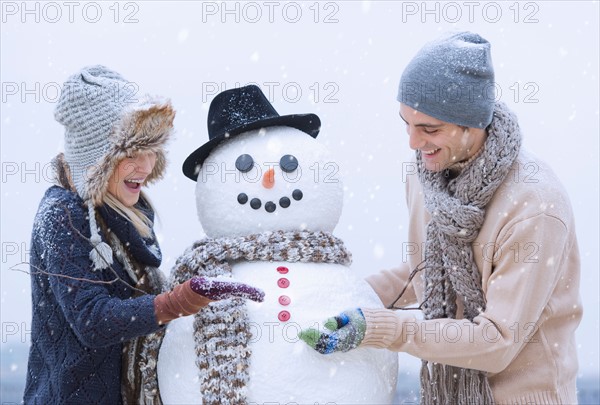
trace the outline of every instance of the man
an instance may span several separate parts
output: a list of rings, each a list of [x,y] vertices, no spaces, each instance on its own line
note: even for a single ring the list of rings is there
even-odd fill
[[[325,323],[331,331],[324,333],[311,329],[300,332],[300,337],[321,353],[350,350],[360,346],[371,346],[406,352],[422,359],[421,382],[421,404],[577,403],[576,378],[578,368],[574,333],[582,315],[579,293],[580,264],[572,210],[565,191],[549,167],[520,148],[521,136],[516,117],[504,104],[494,99],[494,74],[488,41],[475,33],[461,32],[446,35],[425,45],[412,60],[402,74],[399,88],[400,116],[406,124],[410,147],[416,151],[416,174],[408,177],[406,188],[409,213],[409,242],[425,248],[398,268],[373,275],[367,279],[388,309],[350,309]],[[409,306],[417,303],[423,317],[418,316]]]

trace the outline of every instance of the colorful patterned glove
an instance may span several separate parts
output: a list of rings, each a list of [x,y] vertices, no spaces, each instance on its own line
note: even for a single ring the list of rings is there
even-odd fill
[[[322,333],[315,329],[311,328],[303,330],[299,333],[299,337],[311,347],[320,353],[325,354],[329,354],[335,352],[346,352],[359,346],[364,338],[366,329],[366,320],[360,308],[349,310],[343,312],[337,316],[330,318],[325,322],[325,327],[331,332],[326,332]]]

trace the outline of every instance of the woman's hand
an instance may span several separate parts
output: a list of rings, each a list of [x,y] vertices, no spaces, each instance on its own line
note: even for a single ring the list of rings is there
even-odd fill
[[[214,301],[219,300],[237,297],[238,298],[249,299],[258,302],[262,302],[264,299],[264,292],[257,288],[242,283],[231,281],[227,281],[223,279],[214,279],[196,276],[190,280],[191,288],[195,293]]]
[[[257,288],[239,282],[195,276],[191,279],[174,287],[171,291],[160,294],[154,299],[154,308],[156,317],[159,324],[164,324],[179,317],[194,314],[211,302],[231,298],[238,298],[249,299],[258,302],[262,302],[264,298],[264,292]]]

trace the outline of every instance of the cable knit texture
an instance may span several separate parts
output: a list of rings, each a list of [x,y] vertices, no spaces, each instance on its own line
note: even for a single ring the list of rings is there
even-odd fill
[[[455,318],[457,297],[464,306],[464,317],[472,321],[480,312],[485,310],[486,305],[478,269],[473,259],[472,243],[475,239],[484,221],[486,206],[508,173],[519,152],[521,141],[520,130],[516,118],[503,103],[498,103],[494,111],[494,118],[487,130],[488,135],[482,153],[451,180],[445,171],[434,172],[425,169],[420,153],[417,152],[418,172],[424,191],[426,209],[432,214],[427,230],[427,239],[425,247],[425,268],[423,277],[426,284],[426,298],[422,306],[425,319]],[[443,404],[450,402],[464,403],[468,399],[480,404],[493,404],[493,397],[485,373],[470,369],[459,369],[438,363],[429,365],[427,361],[423,361],[421,376],[422,403]]]
[[[89,240],[88,211],[82,199],[73,192],[54,185],[46,192],[34,221],[31,246],[31,279],[33,314],[30,351],[24,400],[26,404],[121,404],[121,357],[124,342],[160,329],[154,314],[154,295],[145,295],[132,299],[134,282],[119,260],[115,260],[111,270],[93,271],[88,255],[90,244]]]

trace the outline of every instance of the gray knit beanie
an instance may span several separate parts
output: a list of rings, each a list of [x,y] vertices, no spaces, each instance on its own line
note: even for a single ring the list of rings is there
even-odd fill
[[[485,128],[491,123],[495,103],[494,80],[494,71],[491,59],[490,43],[479,35],[471,32],[448,33],[439,38],[426,44],[415,56],[405,69],[401,77],[397,99],[400,102],[418,111],[445,122],[468,127]]]
[[[63,86],[61,95],[55,109],[55,119],[65,127],[65,145],[64,160],[68,166],[71,179],[78,194],[88,204],[91,234],[91,238],[94,248],[90,254],[96,268],[103,268],[112,263],[112,253],[107,245],[101,241],[95,219],[95,207],[103,204],[103,197],[107,191],[109,180],[119,162],[137,151],[153,151],[156,156],[156,163],[152,172],[146,179],[146,183],[152,182],[162,177],[166,164],[165,144],[172,134],[175,113],[169,100],[158,97],[137,94],[137,85],[124,79],[120,74],[102,65],[87,66],[68,78]]]
[[[94,167],[99,163],[110,147],[109,136],[113,128],[118,121],[126,105],[134,101],[136,96],[132,91],[134,87],[119,74],[103,66],[98,65],[84,68],[76,74],[68,78],[64,84],[61,96],[55,108],[55,119],[65,126],[65,159],[69,167],[74,185],[79,195],[86,200],[89,196],[87,181]]]

